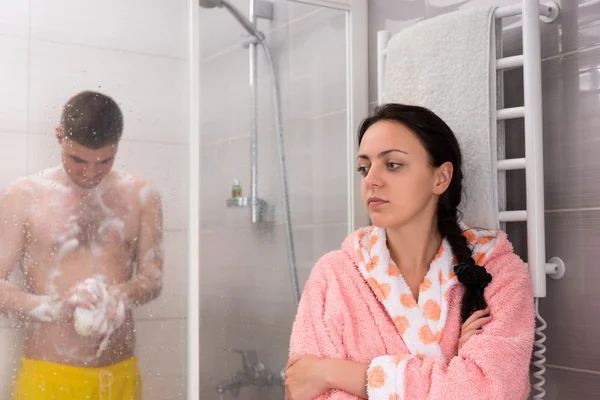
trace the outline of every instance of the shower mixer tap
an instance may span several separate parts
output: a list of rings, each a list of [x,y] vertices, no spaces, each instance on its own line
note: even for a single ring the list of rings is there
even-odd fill
[[[242,356],[242,369],[238,370],[234,376],[226,379],[218,384],[216,390],[220,395],[228,391],[235,397],[237,397],[241,388],[249,386],[266,387],[284,387],[284,381],[281,374],[274,374],[268,371],[263,363],[259,362],[256,351],[231,350],[231,352],[238,353]]]

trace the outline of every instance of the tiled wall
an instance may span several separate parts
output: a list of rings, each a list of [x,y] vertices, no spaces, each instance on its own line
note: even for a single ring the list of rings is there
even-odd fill
[[[600,302],[600,270],[597,266],[600,255],[600,159],[597,155],[600,151],[600,137],[596,129],[600,124],[600,29],[597,24],[600,17],[600,3],[587,0],[563,0],[560,18],[552,25],[542,25],[544,135],[546,196],[547,256],[560,256],[566,262],[567,272],[561,281],[548,280],[548,296],[540,301],[540,314],[548,321],[547,343],[546,399],[596,399],[600,397],[600,321],[593,316],[598,314],[597,306]],[[420,20],[462,8],[495,5],[515,4],[516,0],[401,0],[369,0],[370,31],[371,89],[370,99],[374,106],[376,99],[375,39],[377,30],[385,29],[395,32]],[[518,120],[507,125],[507,157],[523,157],[523,124]],[[522,105],[522,80],[519,69],[506,74],[506,106]],[[524,188],[524,174],[511,172],[508,176],[508,205],[511,210],[523,208],[525,199],[515,194]],[[513,19],[504,36],[507,56],[520,51],[520,32],[518,20]],[[509,224],[507,230],[519,253],[525,258],[525,232],[523,224]]]
[[[58,123],[62,106],[70,96],[82,90],[97,90],[113,97],[121,106],[124,113],[125,130],[115,166],[145,175],[153,180],[163,195],[165,212],[165,284],[161,298],[136,311],[138,343],[137,349],[144,380],[144,399],[185,399],[186,318],[185,298],[187,231],[188,122],[187,45],[187,4],[185,0],[79,2],[75,1],[5,0],[0,3],[0,89],[0,146],[1,186],[16,178],[59,163],[59,149],[53,136],[54,128]],[[8,321],[2,320],[0,324],[0,354],[5,355],[0,366],[0,398],[8,399],[20,352],[19,331],[10,327]]]
[[[209,399],[217,396],[215,388],[219,381],[233,375],[241,367],[240,356],[226,352],[227,349],[253,349],[271,371],[278,372],[285,366],[291,325],[295,316],[286,252],[276,135],[274,128],[271,84],[263,51],[259,50],[258,94],[259,120],[258,170],[259,196],[275,206],[275,222],[269,229],[261,230],[251,224],[249,209],[226,209],[225,200],[230,195],[233,178],[239,178],[246,196],[250,194],[250,104],[248,51],[240,46],[243,32],[231,16],[222,10],[201,10],[200,16],[201,38],[201,249],[201,397]],[[316,259],[328,251],[339,247],[346,234],[346,151],[345,16],[343,12],[281,0],[275,2],[275,21],[260,21],[259,26],[265,33],[275,59],[282,96],[282,109],[293,229],[299,273],[302,287]],[[257,390],[244,388],[239,398],[283,399],[282,389]],[[244,12],[249,8],[247,0],[233,2]]]

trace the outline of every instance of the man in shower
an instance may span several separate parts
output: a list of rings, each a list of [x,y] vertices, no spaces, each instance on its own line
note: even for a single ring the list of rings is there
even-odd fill
[[[135,356],[135,331],[132,309],[159,297],[162,284],[162,207],[159,195],[145,178],[112,169],[123,128],[123,117],[119,107],[110,97],[94,92],[82,92],[71,98],[64,107],[56,137],[61,149],[62,161],[60,166],[11,182],[0,195],[0,268],[0,311],[25,325],[24,351],[13,395],[14,400],[85,399],[137,400],[141,398],[141,382]],[[14,267],[20,269],[24,278],[23,285],[15,286],[7,281]]]

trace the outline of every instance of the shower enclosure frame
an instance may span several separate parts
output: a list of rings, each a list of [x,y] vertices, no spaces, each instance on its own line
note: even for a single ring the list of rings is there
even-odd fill
[[[200,259],[199,255],[200,227],[200,136],[200,97],[201,79],[200,74],[199,13],[200,7],[197,0],[189,0],[189,44],[188,49],[190,89],[189,93],[190,139],[189,157],[190,161],[189,202],[188,274],[187,341],[188,353],[186,375],[187,400],[196,400],[200,398],[200,300],[199,285]],[[347,219],[348,233],[369,222],[360,200],[359,178],[355,171],[355,160],[357,148],[356,132],[361,121],[369,112],[368,68],[368,0],[287,0],[287,1],[346,11],[346,81],[347,129],[346,142],[347,158]]]

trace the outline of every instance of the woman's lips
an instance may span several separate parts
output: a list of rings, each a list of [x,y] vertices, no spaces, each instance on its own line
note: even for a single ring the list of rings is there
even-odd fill
[[[369,208],[374,209],[376,209],[388,203],[389,202],[382,199],[374,197],[371,198],[369,198],[368,203]]]

